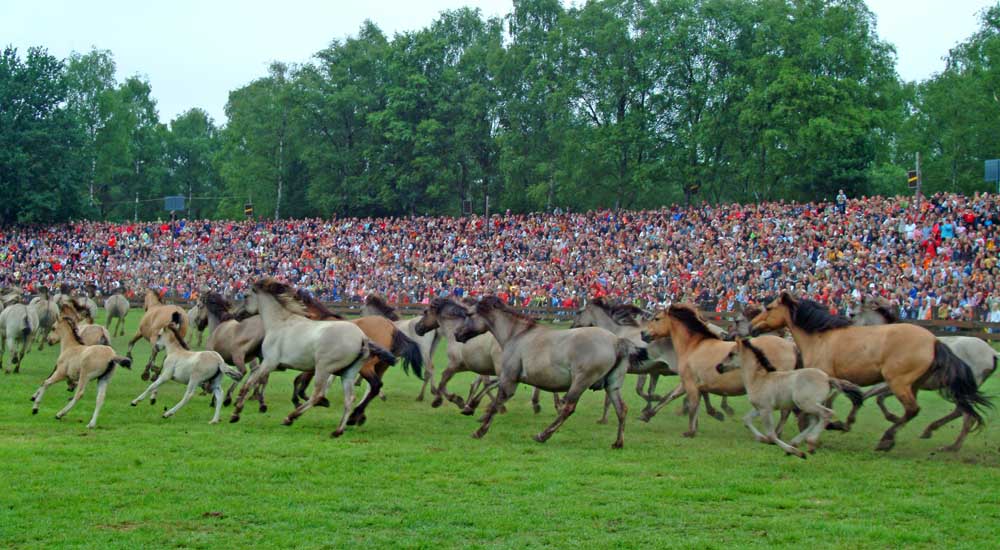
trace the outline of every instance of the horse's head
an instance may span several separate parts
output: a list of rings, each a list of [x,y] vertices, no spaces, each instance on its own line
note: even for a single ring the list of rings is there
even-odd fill
[[[601,298],[596,298],[590,302],[582,309],[577,313],[570,328],[592,327],[597,325],[597,318],[598,312],[594,310],[598,307],[597,302]]]
[[[655,313],[652,319],[644,321],[641,325],[641,332],[643,341],[650,343],[659,338],[668,338],[671,336],[672,322],[667,311],[662,310]]]
[[[722,374],[741,368],[742,364],[741,357],[741,351],[744,341],[743,337],[737,336],[735,340],[736,345],[732,347],[728,354],[717,364],[716,371],[720,374]]]
[[[775,331],[790,325],[791,321],[791,310],[797,306],[797,301],[788,291],[783,291],[779,296],[766,305],[764,310],[755,316],[751,321],[751,330],[753,334],[758,334],[766,332]]]
[[[477,312],[472,312],[467,315],[458,328],[454,332],[455,339],[459,342],[464,343],[488,331],[488,326],[483,316]]]
[[[443,326],[450,326],[454,327],[463,322],[469,314],[469,309],[449,298],[435,298],[424,312],[416,324],[414,328],[417,335],[422,336],[427,333]]]

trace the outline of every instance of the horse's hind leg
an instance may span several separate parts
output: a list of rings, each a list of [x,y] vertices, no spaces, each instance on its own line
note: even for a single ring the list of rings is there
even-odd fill
[[[574,379],[570,388],[563,400],[563,407],[556,419],[546,428],[534,437],[535,440],[542,443],[548,440],[554,432],[558,430],[568,417],[574,413],[579,398],[590,384],[585,385],[581,383],[582,377]]]
[[[763,443],[770,443],[770,440],[754,426],[753,421],[757,417],[761,416],[761,412],[756,408],[752,408],[743,418],[744,424],[752,433],[756,441]]]
[[[962,445],[972,426],[973,422],[973,416],[966,414],[964,417],[963,425],[960,434],[952,445],[939,448],[940,451],[952,452],[956,452],[961,449]]]
[[[87,426],[89,430],[95,428],[98,417],[105,400],[107,386],[109,382],[110,378],[102,375],[98,380],[95,408],[91,419]]]
[[[889,382],[890,387],[893,393],[904,407],[904,416],[896,422],[886,431],[877,445],[876,450],[881,451],[889,451],[894,445],[896,432],[911,420],[918,415],[920,408],[917,402],[916,395],[916,390],[913,382],[906,380],[895,379]]]
[[[603,408],[603,413],[601,418],[596,422],[599,424],[607,424],[608,420],[608,415],[609,409],[612,403],[610,392],[605,392],[605,398]]]
[[[430,392],[432,395],[436,395],[435,387],[433,383],[434,372],[433,359],[430,357],[425,356],[423,359],[425,376],[420,392],[415,401],[422,402],[425,396],[425,390],[430,386]]]
[[[30,347],[32,343],[31,338],[34,335],[32,334],[27,337],[23,338],[21,342],[21,348],[19,352],[17,357],[17,361],[14,370],[14,374],[19,373],[20,366]]]
[[[199,385],[198,380],[192,375],[189,381],[182,399],[173,407],[167,411],[163,413],[162,418],[168,418],[172,416],[184,406],[194,395]]]
[[[625,422],[628,409],[621,395],[619,387],[609,393],[610,400],[615,409],[616,414],[618,418],[618,428],[616,441],[613,443],[612,448],[623,448]]]
[[[485,382],[477,395],[471,396],[469,400],[462,409],[462,415],[472,415],[475,411],[484,397],[488,396],[490,391],[497,387],[500,382],[498,378]],[[497,412],[502,412],[506,410],[502,402],[498,404],[499,398],[499,391],[497,397],[491,397],[491,406],[497,406]]]
[[[706,392],[703,396],[704,397],[706,413],[715,419],[719,421],[725,421],[725,415],[718,411],[711,405],[709,397],[711,395]]]
[[[728,396],[722,396],[721,403],[720,405],[724,413],[730,416],[735,416],[735,412],[729,404],[728,401]]]
[[[531,401],[533,412],[538,415],[541,411],[540,398],[541,389],[536,387],[535,387],[532,392]]]
[[[330,376],[325,375],[315,377],[313,395],[293,410],[283,421],[283,425],[289,426],[306,411],[312,407],[324,396],[328,382]],[[353,385],[354,381],[352,378],[351,383],[351,390],[353,393]],[[345,383],[345,392],[346,390],[346,381]]]
[[[927,427],[919,438],[928,439],[932,436],[933,432],[954,420],[962,416],[962,412],[956,407],[951,413],[933,422],[929,425]]]
[[[788,454],[792,454],[800,457],[801,458],[806,458],[806,454],[799,449],[781,440],[777,435],[774,429],[773,418],[773,414],[769,413],[762,416],[762,421],[766,432],[766,436],[769,441],[777,445]]]
[[[374,371],[374,369],[366,369],[363,367],[359,375],[367,382],[368,388],[360,404],[353,410],[348,419],[347,425],[355,425],[359,426],[363,425],[366,419],[365,411],[369,403],[378,395],[383,385],[380,377]]]

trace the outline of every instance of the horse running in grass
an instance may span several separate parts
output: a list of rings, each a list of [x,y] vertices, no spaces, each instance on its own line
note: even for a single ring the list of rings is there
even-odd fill
[[[835,412],[823,405],[832,393],[839,391],[848,395],[853,402],[861,404],[862,394],[859,387],[849,382],[832,378],[819,369],[805,368],[789,371],[777,371],[764,351],[752,341],[738,337],[731,357],[716,367],[720,374],[739,369],[750,402],[753,408],[742,420],[758,442],[776,444],[787,453],[806,458],[806,454],[798,447],[803,440],[807,443],[809,453],[814,453],[819,443],[819,438]],[[794,409],[798,409],[801,418],[807,419],[808,424],[788,444],[780,439],[780,426]],[[757,416],[761,418],[766,433],[760,433],[752,422]],[[779,427],[774,426],[773,411],[781,411]]]
[[[120,336],[125,334],[124,324],[130,308],[129,302],[119,290],[105,300],[104,305],[107,314],[106,327],[110,330],[114,336]],[[113,319],[116,321],[115,328],[111,328]]]
[[[142,381],[149,380],[154,367],[158,351],[155,345],[156,340],[161,330],[171,322],[173,313],[180,312],[183,318],[178,330],[182,337],[186,336],[188,328],[188,323],[185,310],[177,306],[165,304],[161,301],[159,294],[154,289],[147,289],[144,298],[144,312],[138,329],[134,336],[129,340],[126,356],[132,359],[132,351],[136,342],[141,339],[146,339],[151,347],[151,354],[141,376]]]
[[[366,298],[362,313],[362,317],[375,316],[381,316],[390,320],[404,334],[416,343],[420,350],[423,360],[424,381],[416,400],[424,401],[425,391],[429,388],[431,395],[436,395],[436,387],[434,383],[435,368],[433,362],[434,353],[441,340],[438,330],[432,330],[422,335],[418,335],[415,328],[421,317],[416,317],[404,320],[400,318],[397,312],[381,296],[370,294]]]
[[[959,411],[970,416],[970,429],[975,429],[984,423],[980,409],[992,407],[990,401],[980,393],[972,369],[931,333],[922,327],[905,323],[867,327],[852,326],[851,320],[830,313],[823,305],[782,292],[751,322],[755,331],[775,330],[787,326],[803,356],[806,366],[821,369],[831,377],[847,380],[861,386],[870,386],[884,381],[903,406],[905,412],[901,418],[886,411],[885,418],[892,423],[877,445],[876,450],[887,451],[894,446],[896,432],[920,413],[916,395],[927,380],[934,378],[944,397],[956,404]],[[846,428],[854,421],[857,409],[855,405],[848,417]]]

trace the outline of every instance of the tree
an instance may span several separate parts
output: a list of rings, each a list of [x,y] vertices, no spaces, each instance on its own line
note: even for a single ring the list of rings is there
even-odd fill
[[[214,163],[219,147],[216,127],[207,113],[200,109],[191,109],[171,121],[166,143],[168,160],[167,173],[169,184],[166,192],[171,195],[184,195],[188,196],[187,209],[187,218],[193,218],[214,214],[218,203],[217,197],[223,192]]]

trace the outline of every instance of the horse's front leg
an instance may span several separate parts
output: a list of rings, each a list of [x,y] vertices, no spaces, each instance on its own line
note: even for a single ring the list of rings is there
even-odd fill
[[[249,379],[242,387],[236,402],[233,413],[230,419],[230,423],[238,422],[249,390],[256,389],[262,380],[266,380],[266,378],[273,369],[277,367],[277,363],[272,361],[264,360],[260,364],[252,373]]]
[[[644,410],[640,416],[640,420],[647,422],[657,414],[661,409],[674,400],[684,395],[685,391],[683,384],[679,384],[670,393],[653,408],[651,409]]]
[[[496,383],[499,387],[497,393],[497,397],[488,408],[481,425],[472,435],[473,438],[478,439],[484,437],[489,430],[491,426],[493,419],[505,402],[514,396],[517,390],[520,366],[507,368],[502,369]]]

